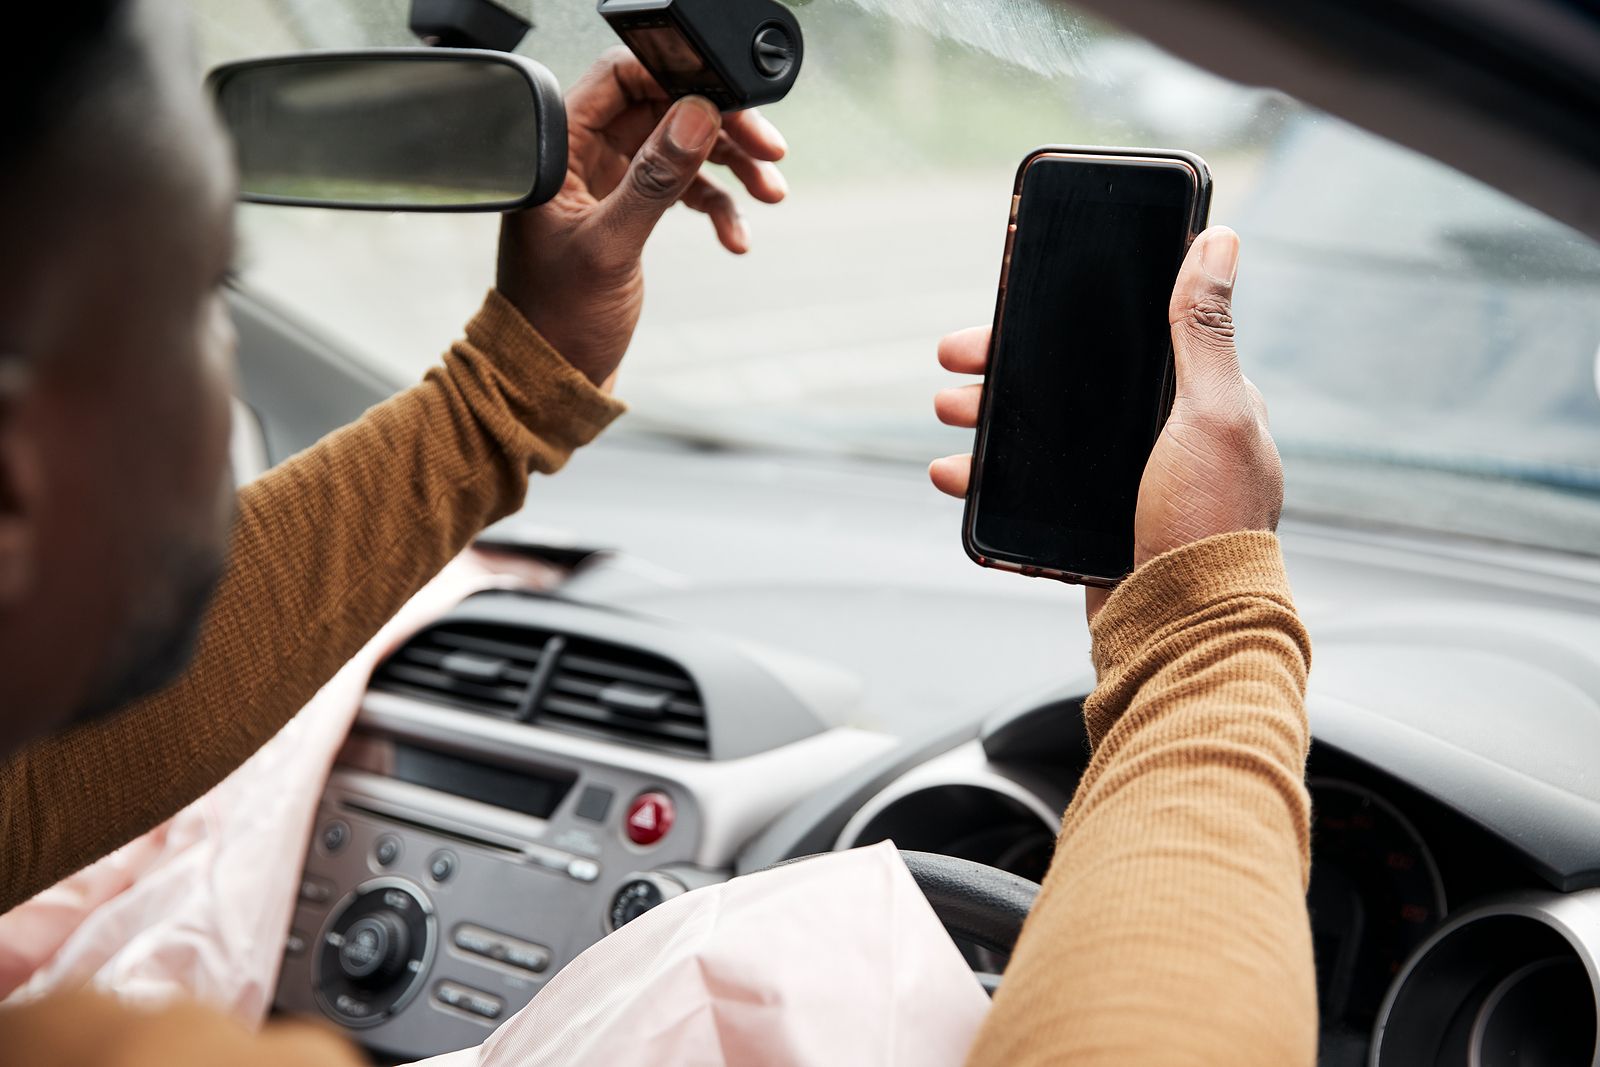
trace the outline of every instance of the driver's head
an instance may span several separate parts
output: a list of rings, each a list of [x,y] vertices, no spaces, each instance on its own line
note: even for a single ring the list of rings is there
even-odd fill
[[[187,656],[225,547],[232,497],[227,463],[233,337],[219,289],[231,258],[232,174],[229,153],[199,88],[182,13],[172,0],[74,0],[21,5],[7,23],[16,45],[0,70],[4,104],[0,142],[0,508],[0,756],[35,737],[105,713],[169,681]]]

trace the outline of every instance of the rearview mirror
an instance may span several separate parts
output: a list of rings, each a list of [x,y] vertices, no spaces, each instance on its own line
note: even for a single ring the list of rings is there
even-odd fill
[[[563,186],[567,165],[566,115],[557,80],[543,66],[517,55],[464,49],[420,48],[308,53],[249,60],[217,67],[207,80],[223,122],[236,143],[242,200],[256,203],[397,211],[510,211],[546,202]]]

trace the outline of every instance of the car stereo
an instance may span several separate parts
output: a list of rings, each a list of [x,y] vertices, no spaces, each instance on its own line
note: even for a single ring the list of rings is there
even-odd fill
[[[679,891],[726,876],[693,868],[702,828],[699,808],[691,792],[672,777],[585,759],[579,754],[532,753],[458,734],[449,738],[396,735],[359,727],[344,746],[319,806],[275,1000],[280,1012],[324,1015],[373,1050],[416,1058],[480,1044],[496,1025],[527,1004],[547,979],[606,932]]]

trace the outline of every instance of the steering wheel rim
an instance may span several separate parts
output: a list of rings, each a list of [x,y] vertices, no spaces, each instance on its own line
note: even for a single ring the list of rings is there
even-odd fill
[[[900,850],[900,857],[950,936],[1007,957],[1014,949],[1023,924],[1041,889],[1039,884],[1015,874],[969,860],[934,853]],[[816,856],[803,856],[773,864],[769,869],[791,865]]]

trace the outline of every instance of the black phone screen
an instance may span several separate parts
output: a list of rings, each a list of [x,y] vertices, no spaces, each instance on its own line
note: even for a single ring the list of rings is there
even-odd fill
[[[1199,176],[1179,161],[1107,162],[1046,155],[1035,159],[1024,172],[1016,214],[1016,229],[988,375],[973,492],[969,504],[969,550],[990,559],[1115,581],[1133,567],[1134,517],[1141,475],[1170,405],[1171,365],[1168,307],[1194,215]]]

